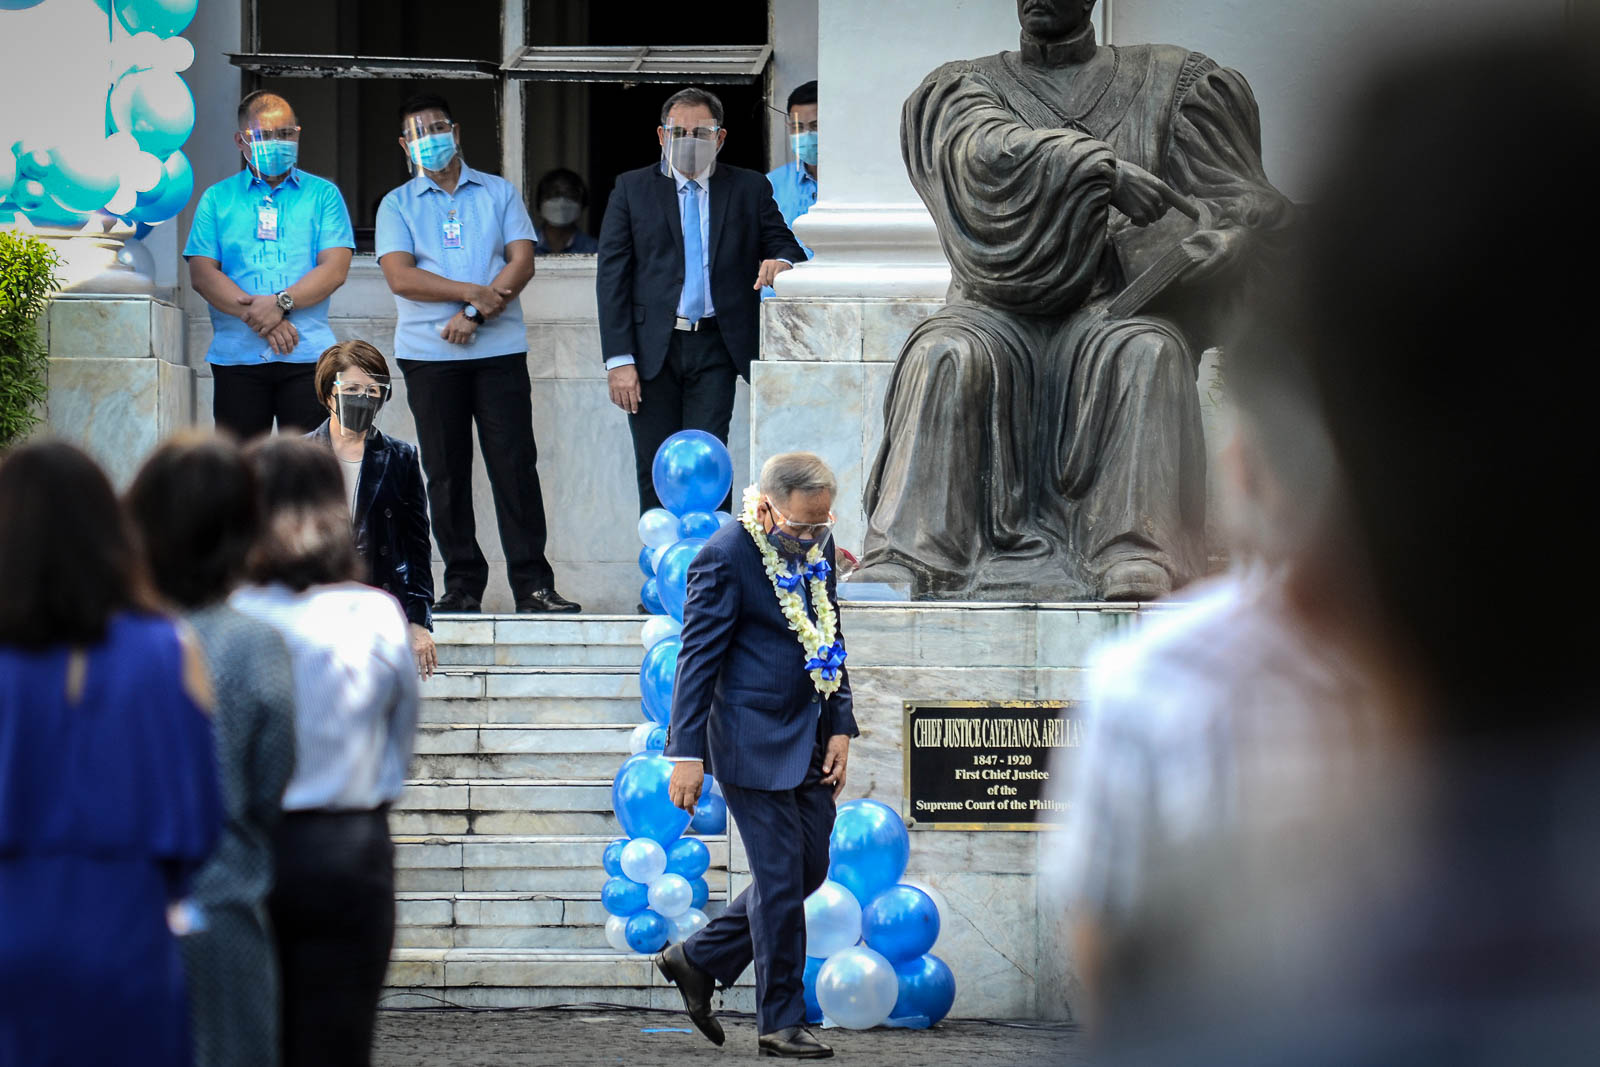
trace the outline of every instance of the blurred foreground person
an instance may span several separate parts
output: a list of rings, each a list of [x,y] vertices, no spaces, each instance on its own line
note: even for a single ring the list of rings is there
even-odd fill
[[[238,590],[230,601],[240,611],[271,624],[283,634],[291,653],[297,709],[295,769],[283,799],[285,815],[275,839],[277,880],[268,902],[283,979],[282,1036],[286,1067],[368,1064],[377,1007],[394,931],[394,852],[387,825],[387,807],[400,795],[412,750],[418,710],[418,681],[404,617],[392,596],[361,584],[342,477],[330,451],[305,440],[276,438],[258,442],[245,453],[260,483],[264,533],[251,557],[250,578],[258,584]]]
[[[166,917],[217,840],[223,817],[211,728],[212,688],[201,652],[183,627],[159,615],[132,537],[109,482],[90,458],[66,443],[46,442],[17,447],[0,462],[0,755],[0,1063],[43,1067],[110,1063],[186,1067],[191,1061],[182,959]]]
[[[227,597],[244,577],[247,557],[259,533],[260,508],[255,478],[237,445],[224,439],[193,436],[167,442],[145,462],[128,493],[126,505],[138,531],[156,589],[165,600],[184,611],[203,648],[216,686],[215,730],[227,820],[221,842],[194,880],[188,930],[181,940],[188,980],[194,1043],[194,1063],[203,1067],[265,1067],[279,1062],[279,986],[276,954],[266,912],[266,899],[273,882],[272,837],[282,816],[281,803],[294,761],[294,689],[288,650],[277,630],[228,606]]]
[[[1284,603],[1316,644],[1351,666],[1367,694],[1353,707],[1330,709],[1316,727],[1372,721],[1373,731],[1334,751],[1297,739],[1296,694],[1269,744],[1212,746],[1193,736],[1163,737],[1147,775],[1165,778],[1158,822],[1121,846],[1139,853],[1141,892],[1121,911],[1099,913],[1102,1063],[1593,1064],[1600,1054],[1600,807],[1592,795],[1600,770],[1600,683],[1591,667],[1593,625],[1559,613],[1507,619],[1494,594],[1507,589],[1557,593],[1565,604],[1594,604],[1600,581],[1580,539],[1562,553],[1554,536],[1600,457],[1590,426],[1600,373],[1587,351],[1586,276],[1562,269],[1567,250],[1592,248],[1600,237],[1594,214],[1580,209],[1556,225],[1530,225],[1526,209],[1585,204],[1599,153],[1586,132],[1600,122],[1594,55],[1579,45],[1507,36],[1407,59],[1373,78],[1328,157],[1299,270],[1289,272],[1230,355],[1232,380],[1287,384],[1258,411],[1307,410],[1303,433],[1327,436],[1341,503],[1318,520]],[[1128,773],[1130,760],[1112,760],[1116,726],[1102,714],[1080,767],[1081,783]],[[1169,672],[1148,716],[1183,722],[1184,674]],[[1239,817],[1236,824],[1195,840],[1160,828],[1211,817],[1210,804]],[[1168,771],[1197,766],[1219,786],[1187,793]],[[1076,818],[1093,822],[1105,793],[1081,792]],[[1075,879],[1080,907],[1097,881],[1086,863]],[[1225,748],[1231,768],[1208,757]]]

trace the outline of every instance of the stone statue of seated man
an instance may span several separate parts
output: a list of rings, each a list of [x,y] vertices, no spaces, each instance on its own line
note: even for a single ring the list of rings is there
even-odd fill
[[[954,276],[946,307],[916,328],[899,355],[885,402],[885,437],[865,494],[869,523],[860,581],[911,582],[919,599],[1153,599],[1204,570],[1205,458],[1196,385],[1196,369],[1252,262],[1290,222],[1291,206],[1263,174],[1257,106],[1245,79],[1198,53],[1166,45],[1101,46],[1089,21],[1095,0],[1018,0],[1021,50],[947,64],[926,77],[902,108],[902,149],[912,181],[935,219]]]

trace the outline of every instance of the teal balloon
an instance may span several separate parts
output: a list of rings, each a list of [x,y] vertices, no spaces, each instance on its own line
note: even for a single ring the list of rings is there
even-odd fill
[[[714,435],[701,430],[684,430],[672,435],[658,449],[652,465],[652,481],[658,497],[666,509],[679,516],[692,512],[709,512],[718,508],[727,496],[732,484],[732,459],[726,445]]]
[[[670,930],[667,920],[654,911],[644,910],[632,916],[628,921],[626,929],[626,939],[630,948],[638,954],[654,954],[666,946]]]
[[[919,889],[906,885],[894,885],[878,894],[862,911],[862,935],[868,945],[895,964],[918,958],[931,950],[940,933],[940,917],[933,900]]]
[[[114,162],[99,144],[84,144],[71,147],[55,147],[50,150],[50,164],[48,174],[43,180],[47,190],[60,206],[71,212],[87,212],[99,210],[115,195],[120,184],[120,177]]]
[[[613,808],[624,831],[630,838],[649,838],[667,848],[682,835],[690,820],[689,814],[673,805],[668,794],[668,783],[674,767],[673,762],[656,753],[642,753],[632,757],[619,769],[612,787]]]
[[[648,887],[618,874],[608,879],[601,891],[601,903],[609,914],[623,916],[632,916],[645,909],[648,902]]]
[[[917,958],[896,964],[895,969],[898,985],[898,997],[888,1019],[888,1025],[913,1029],[925,1029],[936,1024],[947,1016],[953,1005],[956,994],[956,984],[953,973],[946,963],[936,956],[925,954]]]
[[[151,225],[173,218],[182,211],[193,194],[195,182],[192,166],[183,151],[175,151],[165,160],[161,179],[151,191],[138,194],[135,205],[124,217],[131,221]]]
[[[25,10],[34,7],[43,2],[43,0],[0,0],[0,10],[17,11]]]
[[[724,834],[727,828],[727,812],[725,800],[715,793],[708,793],[705,797],[697,802],[695,814],[690,823],[690,828],[697,834],[713,836]]]
[[[641,694],[646,712],[653,721],[664,726],[670,723],[673,688],[682,641],[680,637],[674,636],[663,639],[646,652],[641,666],[640,675]]]
[[[193,97],[184,81],[176,72],[155,70],[136,70],[123,75],[112,90],[110,101],[112,117],[119,130],[132,134],[142,150],[164,160],[187,140],[195,126],[195,111]]]
[[[909,858],[909,837],[902,818],[890,806],[874,800],[857,799],[839,806],[830,839],[830,878],[844,885],[864,904],[871,903],[879,893],[900,881]]]
[[[656,573],[657,592],[668,614],[680,622],[684,620],[687,592],[688,571],[691,562],[706,543],[705,538],[685,538],[668,548],[662,556]]]
[[[199,0],[115,0],[115,13],[124,28],[131,34],[150,32],[164,38],[175,36],[188,27],[197,13]]]
[[[698,839],[686,837],[678,839],[667,851],[667,863],[666,872],[678,874],[691,881],[704,875],[710,866],[710,852],[706,845]]]
[[[59,229],[77,229],[82,227],[88,218],[87,214],[73,212],[63,208],[50,197],[42,182],[32,178],[20,178],[11,188],[11,202],[34,226]]]

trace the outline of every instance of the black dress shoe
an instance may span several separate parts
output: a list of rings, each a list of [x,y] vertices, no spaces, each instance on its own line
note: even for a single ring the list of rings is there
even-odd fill
[[[725,1036],[722,1026],[712,1013],[711,1001],[715,988],[715,978],[694,966],[688,959],[681,945],[675,943],[654,958],[655,966],[665,978],[677,987],[683,999],[687,1014],[698,1030],[718,1047],[724,1044]]]
[[[451,591],[446,593],[432,606],[435,613],[473,614],[481,612],[481,600],[458,591]]]
[[[758,1040],[760,1055],[764,1057],[814,1059],[829,1058],[833,1056],[833,1048],[820,1042],[804,1026],[792,1026],[771,1034],[761,1035]]]
[[[553,588],[532,591],[516,599],[515,608],[518,613],[581,613],[581,605],[562,598]]]

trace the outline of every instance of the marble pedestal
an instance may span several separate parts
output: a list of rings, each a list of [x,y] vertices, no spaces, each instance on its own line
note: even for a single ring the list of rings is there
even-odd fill
[[[194,422],[194,372],[183,362],[183,315],[177,306],[145,295],[105,296],[66,294],[53,301],[45,321],[50,358],[48,377],[47,431],[84,447],[104,468],[119,490],[126,487],[142,462],[162,439]]]

